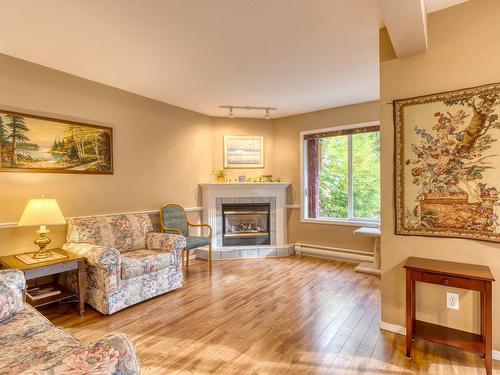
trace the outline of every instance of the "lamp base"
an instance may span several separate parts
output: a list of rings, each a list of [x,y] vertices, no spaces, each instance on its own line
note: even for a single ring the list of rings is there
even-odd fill
[[[38,235],[34,242],[38,247],[39,245],[39,251],[31,256],[35,259],[41,259],[48,258],[52,256],[52,254],[45,249],[48,244],[50,244],[51,240],[47,234],[51,231],[47,230],[45,225],[41,225],[39,230],[35,231]]]

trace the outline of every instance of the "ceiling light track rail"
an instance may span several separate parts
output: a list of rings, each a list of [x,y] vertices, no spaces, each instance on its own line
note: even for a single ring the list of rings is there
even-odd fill
[[[254,106],[247,106],[249,105],[244,106],[222,105],[221,104],[218,108],[229,109],[228,117],[230,118],[234,118],[234,115],[233,110],[260,110],[265,111],[265,116],[263,117],[267,120],[270,120],[270,111],[274,111],[278,109],[274,107]]]

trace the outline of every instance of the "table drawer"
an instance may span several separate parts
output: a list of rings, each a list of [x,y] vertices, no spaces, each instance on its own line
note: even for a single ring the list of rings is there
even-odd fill
[[[437,274],[429,273],[424,272],[422,276],[422,281],[428,283],[454,287],[466,289],[469,289],[470,285],[470,279],[458,277],[446,276]]]

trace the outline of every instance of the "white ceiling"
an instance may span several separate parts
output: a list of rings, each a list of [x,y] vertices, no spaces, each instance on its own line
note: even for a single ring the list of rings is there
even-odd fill
[[[432,13],[440,10],[446,8],[462,3],[467,1],[469,0],[426,0],[426,7],[427,13]]]
[[[378,51],[378,30],[383,21],[377,2],[373,0],[142,0],[0,0],[3,17],[0,23],[0,53],[6,54],[178,106],[211,115],[226,115],[228,111],[217,108],[222,104],[279,107],[272,117],[277,117],[379,99]],[[449,6],[464,0],[427,0],[427,9],[434,11],[441,6]],[[263,112],[244,111],[235,114],[247,117],[261,117]]]

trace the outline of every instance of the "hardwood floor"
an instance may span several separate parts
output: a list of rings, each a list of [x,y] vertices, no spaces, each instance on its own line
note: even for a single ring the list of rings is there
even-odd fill
[[[42,311],[57,325],[64,328],[86,343],[113,332],[122,332],[129,336],[137,348],[144,374],[190,373],[195,374],[405,374],[485,374],[482,360],[474,355],[421,341],[415,342],[412,360],[406,360],[404,336],[379,330],[380,318],[380,298],[379,279],[374,276],[355,273],[352,264],[305,257],[244,260],[215,262],[210,276],[204,261],[196,261],[191,264],[185,287],[180,290],[161,296],[106,317],[86,306],[86,315],[81,319],[75,312],[62,314],[68,306],[51,307]],[[495,362],[496,373],[500,375],[500,364]]]

